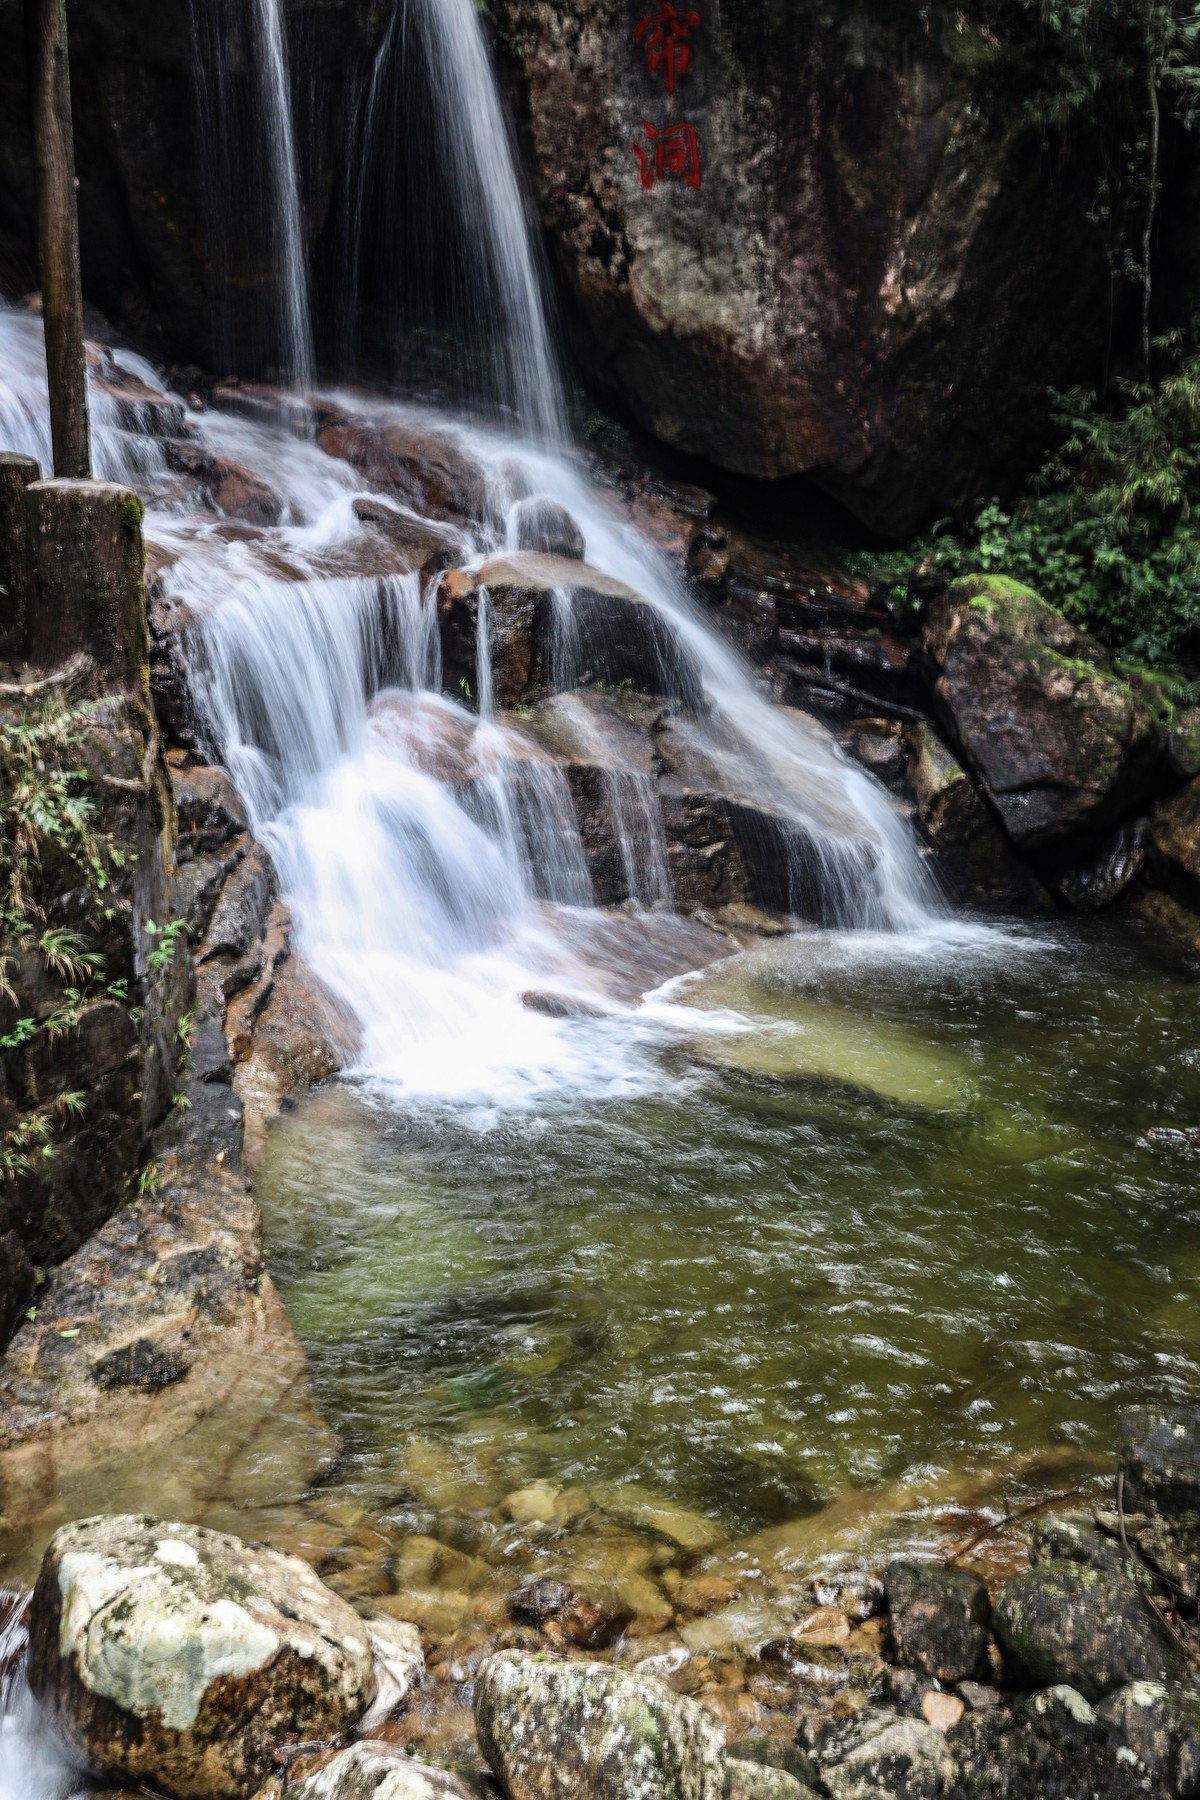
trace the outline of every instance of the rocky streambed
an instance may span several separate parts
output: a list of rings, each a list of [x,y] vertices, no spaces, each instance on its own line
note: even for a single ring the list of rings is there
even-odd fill
[[[1200,1484],[1200,1419],[1193,1411],[1139,1409],[1122,1420],[1119,1472],[1111,1501],[1088,1514],[1040,1513],[1011,1527],[1027,1545],[1029,1564],[992,1589],[960,1560],[897,1559],[879,1568],[842,1569],[779,1634],[723,1671],[695,1651],[664,1652],[551,1581],[526,1583],[475,1650],[448,1664],[432,1634],[396,1617],[382,1602],[353,1609],[314,1573],[310,1561],[190,1525],[112,1514],[63,1527],[49,1545],[32,1598],[12,1605],[3,1640],[9,1740],[31,1727],[14,1698],[27,1682],[72,1764],[111,1786],[183,1800],[340,1800],[504,1796],[509,1800],[645,1795],[648,1800],[914,1800],[976,1796],[1194,1796],[1200,1783],[1200,1682],[1196,1618]],[[722,1588],[695,1545],[678,1600],[701,1617]],[[419,1724],[437,1694],[461,1719],[456,1741],[423,1739]],[[670,1519],[645,1519],[647,1542],[669,1543]]]

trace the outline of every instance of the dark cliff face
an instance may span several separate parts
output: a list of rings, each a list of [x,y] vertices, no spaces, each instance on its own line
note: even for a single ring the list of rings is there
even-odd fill
[[[937,24],[937,9],[883,0],[834,7],[809,0],[682,0],[688,58],[669,96],[659,0],[492,0],[511,62],[541,206],[566,287],[590,328],[593,355],[642,423],[669,442],[735,470],[766,478],[811,472],[880,531],[902,533],[929,513],[988,493],[998,471],[1036,453],[1047,384],[1095,373],[1107,323],[1107,269],[1090,211],[1096,182],[1087,154],[1048,147],[1028,116],[1027,95],[1005,86],[1000,49],[967,24]]]
[[[67,0],[85,297],[121,328],[167,356],[251,372],[271,365],[277,354],[272,268],[276,218],[264,161],[261,97],[251,52],[251,0]],[[283,0],[294,71],[296,126],[308,236],[317,243],[336,204],[345,164],[345,141],[358,85],[383,28],[386,0]],[[14,297],[37,287],[21,0],[0,1],[0,293]]]
[[[662,61],[660,0],[487,0],[499,56],[512,83],[531,175],[583,362],[662,440],[737,472],[771,479],[810,473],[878,531],[897,534],[988,494],[1025,469],[1043,447],[1046,385],[1096,377],[1109,324],[1109,278],[1091,211],[1097,180],[1086,146],[1047,143],[987,35],[909,0],[681,0],[671,27],[688,60]],[[86,297],[162,358],[255,374],[277,361],[277,208],[272,201],[248,0],[69,0]],[[364,149],[365,96],[392,0],[284,0],[307,232],[312,254],[320,362],[336,370],[358,345],[375,367],[401,367],[392,345],[419,343],[412,319],[453,332],[454,246],[427,131],[438,85],[403,60],[382,70],[392,109],[375,105],[377,140]],[[19,0],[0,0],[0,287],[11,296],[36,287]],[[361,265],[348,254],[347,222],[357,206],[364,248]],[[434,280],[421,311],[405,290]]]

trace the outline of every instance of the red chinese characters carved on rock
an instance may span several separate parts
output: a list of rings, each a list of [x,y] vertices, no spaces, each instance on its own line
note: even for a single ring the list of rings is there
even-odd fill
[[[677,80],[686,74],[690,64],[691,52],[688,40],[692,31],[699,27],[700,19],[698,12],[680,10],[668,0],[661,0],[656,10],[642,16],[634,30],[634,41],[644,46],[649,74],[654,79],[661,73],[664,77],[666,92],[673,97]]]
[[[656,183],[672,178],[680,180],[697,190],[703,185],[698,136],[694,126],[682,122],[659,129],[643,121],[643,130],[650,143],[645,145],[635,142],[632,147],[639,164],[641,185],[649,191]]]

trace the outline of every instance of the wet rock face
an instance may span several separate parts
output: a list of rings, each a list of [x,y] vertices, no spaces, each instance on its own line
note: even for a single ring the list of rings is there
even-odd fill
[[[625,1800],[634,1793],[642,1800],[725,1800],[724,1732],[712,1715],[692,1700],[675,1695],[659,1681],[599,1666],[500,1652],[480,1667],[475,1686],[475,1721],[481,1747],[510,1800]]]
[[[505,42],[520,44],[514,74],[532,156],[536,192],[567,284],[592,335],[589,349],[642,422],[666,441],[753,476],[813,472],[879,530],[902,536],[933,503],[952,505],[989,490],[995,473],[1044,415],[1044,385],[1087,356],[1104,279],[1099,243],[1085,219],[1091,180],[1085,153],[1049,184],[1021,99],[1003,100],[987,74],[995,55],[970,13],[865,0],[846,6],[727,4],[697,8],[671,99],[651,28],[636,39],[637,22],[656,8],[605,0],[501,0]]]
[[[29,1681],[69,1746],[86,1766],[116,1781],[145,1784],[177,1800],[242,1800],[266,1776],[276,1745],[330,1736],[355,1722],[376,1695],[376,1681],[369,1636],[355,1613],[296,1558],[251,1548],[218,1532],[137,1517],[117,1516],[83,1521],[59,1530],[47,1551],[32,1602]]]
[[[703,703],[702,677],[696,661],[651,602],[626,585],[573,558],[526,551],[490,559],[476,571],[450,570],[442,579],[437,602],[445,689],[478,702],[480,641],[485,632],[493,701],[508,708],[525,702],[536,692],[575,687],[582,679],[673,698],[694,709]]]
[[[1163,880],[1163,885],[1175,889],[1181,898],[1194,906],[1200,899],[1200,779],[1192,781],[1181,793],[1157,810],[1151,826],[1150,852],[1155,870]]]
[[[970,1572],[912,1559],[901,1559],[890,1563],[885,1576],[892,1646],[897,1660],[947,1687],[962,1680],[980,1680],[987,1673],[990,1607],[986,1585]]]
[[[1143,799],[1153,781],[1163,753],[1158,729],[1147,707],[1130,686],[1113,675],[1104,653],[1034,592],[1004,577],[961,577],[931,609],[925,627],[925,646],[937,672],[935,693],[1013,842],[1028,849],[1105,825]]]
[[[1031,1686],[1065,1683],[1091,1702],[1114,1690],[1133,1681],[1162,1681],[1182,1677],[1185,1660],[1140,1587],[1127,1577],[1068,1562],[1048,1561],[1020,1573],[1007,1582],[994,1604],[995,1633],[1006,1658]]]

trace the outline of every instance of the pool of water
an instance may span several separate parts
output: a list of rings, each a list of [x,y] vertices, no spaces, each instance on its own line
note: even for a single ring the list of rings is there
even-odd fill
[[[320,1401],[347,1446],[339,1480],[371,1507],[426,1533],[457,1517],[497,1520],[491,1554],[510,1557],[522,1519],[648,1523],[656,1506],[691,1547],[788,1542],[817,1557],[900,1518],[911,1537],[961,1533],[988,1509],[1086,1483],[1110,1467],[1119,1409],[1135,1401],[1200,1395],[1200,1242],[1196,1154],[1157,1132],[1200,1122],[1200,988],[1143,940],[1116,926],[1005,932],[965,929],[910,940],[813,934],[770,943],[668,988],[657,1079],[641,1098],[551,1103],[500,1115],[408,1106],[348,1082],[326,1089],[280,1122],[261,1183],[269,1262],[314,1365]]]

